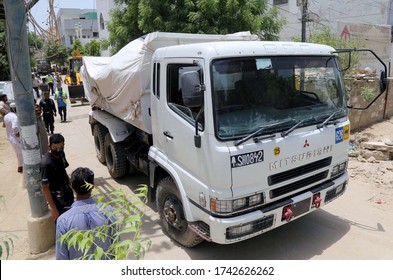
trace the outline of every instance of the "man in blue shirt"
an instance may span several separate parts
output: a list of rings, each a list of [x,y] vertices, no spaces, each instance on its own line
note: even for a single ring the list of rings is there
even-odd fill
[[[83,256],[83,253],[72,246],[69,249],[67,243],[60,244],[58,239],[67,232],[72,229],[83,230],[89,230],[105,225],[109,226],[108,237],[103,241],[97,238],[93,242],[101,247],[105,253],[112,243],[112,237],[116,230],[112,227],[114,223],[114,217],[109,214],[112,209],[108,207],[99,211],[100,205],[96,204],[95,200],[91,196],[94,180],[94,173],[88,168],[80,167],[72,172],[71,176],[72,188],[76,196],[76,201],[72,204],[71,209],[59,216],[56,225],[56,259],[61,260],[68,260],[77,259]],[[89,250],[88,255],[93,254],[95,248],[95,244]],[[102,258],[107,259],[111,258],[104,254]]]
[[[64,93],[61,86],[56,93],[55,92],[54,98],[57,102],[57,106],[59,114],[61,118],[61,122],[66,122],[67,116],[67,96],[65,92]]]

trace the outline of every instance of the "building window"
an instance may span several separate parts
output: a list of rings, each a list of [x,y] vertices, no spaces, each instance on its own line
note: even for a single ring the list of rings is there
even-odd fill
[[[93,38],[98,38],[99,37],[99,33],[97,32],[93,32]]]
[[[273,5],[275,5],[288,4],[288,0],[273,0]]]
[[[73,36],[69,36],[71,46],[74,42],[74,40]]]
[[[104,30],[105,29],[105,25],[102,13],[100,15],[100,26],[101,30]]]

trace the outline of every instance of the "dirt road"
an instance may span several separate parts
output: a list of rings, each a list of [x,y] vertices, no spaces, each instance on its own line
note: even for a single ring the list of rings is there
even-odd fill
[[[174,243],[162,233],[154,205],[149,204],[144,218],[143,236],[151,239],[152,246],[145,259],[167,260],[174,259],[257,259],[298,260],[317,259],[321,260],[336,259],[352,259],[356,260],[369,259],[379,260],[384,259],[393,259],[393,161],[371,162],[350,158],[349,171],[351,177],[347,192],[341,197],[325,207],[287,225],[247,241],[231,245],[219,245],[205,242],[192,249],[185,249]],[[31,255],[28,251],[27,220],[30,210],[27,192],[23,187],[23,177],[16,172],[16,160],[11,147],[5,137],[5,129],[0,129],[0,167],[1,173],[0,194],[4,196],[5,203],[0,207],[0,235],[13,234],[18,237],[15,241],[15,250],[9,259],[54,259],[53,247],[49,252],[39,255]],[[68,172],[80,166],[87,166],[94,170],[96,177],[96,184],[101,191],[120,188],[132,195],[138,184],[147,183],[147,178],[143,176],[124,178],[116,181],[111,178],[105,166],[99,163],[95,156],[93,140],[88,123],[89,106],[81,106],[77,104],[69,108],[69,123],[60,123],[57,117],[55,131],[63,134],[66,140],[65,151],[70,165]],[[361,132],[370,133],[368,137],[379,140],[389,137],[393,140],[393,124],[388,120]]]

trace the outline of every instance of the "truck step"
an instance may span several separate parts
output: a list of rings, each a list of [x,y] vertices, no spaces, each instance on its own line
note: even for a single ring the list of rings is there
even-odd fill
[[[194,232],[203,239],[209,242],[211,242],[212,241],[210,237],[210,230],[209,225],[203,222],[197,222],[193,223],[189,223],[188,226]]]

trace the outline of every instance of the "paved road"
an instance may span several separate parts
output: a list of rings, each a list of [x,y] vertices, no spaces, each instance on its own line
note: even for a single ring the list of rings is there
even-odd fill
[[[393,230],[392,211],[375,207],[367,202],[372,194],[369,188],[358,181],[351,181],[347,193],[323,209],[314,212],[307,216],[265,234],[243,242],[231,245],[220,245],[205,242],[192,249],[187,249],[180,247],[163,234],[160,227],[157,213],[153,204],[147,204],[143,227],[143,237],[151,238],[152,246],[145,259],[165,260],[178,259],[254,259],[299,260],[318,259],[322,260],[333,259],[373,259],[377,260],[386,259],[393,259]],[[79,101],[68,108],[69,122],[60,124],[58,116],[55,125],[55,131],[63,134],[66,140],[65,151],[70,165],[68,172],[80,166],[87,166],[94,170],[96,177],[96,184],[101,192],[121,188],[131,195],[139,184],[147,184],[146,176],[128,177],[116,181],[111,178],[105,166],[99,163],[95,156],[93,139],[88,122],[88,113],[91,108],[87,105],[81,105]],[[27,252],[27,243],[26,218],[29,213],[28,199],[26,192],[22,187],[21,177],[16,171],[16,166],[13,155],[8,143],[4,143],[4,130],[1,134],[1,142],[2,154],[1,161],[4,165],[5,174],[9,174],[1,184],[1,191],[6,193],[7,204],[12,206],[0,212],[0,230],[17,234],[20,238],[16,243],[16,249],[12,259],[26,259],[30,258],[49,259],[54,259],[53,249],[41,256],[29,256]],[[4,163],[6,153],[10,160]]]

